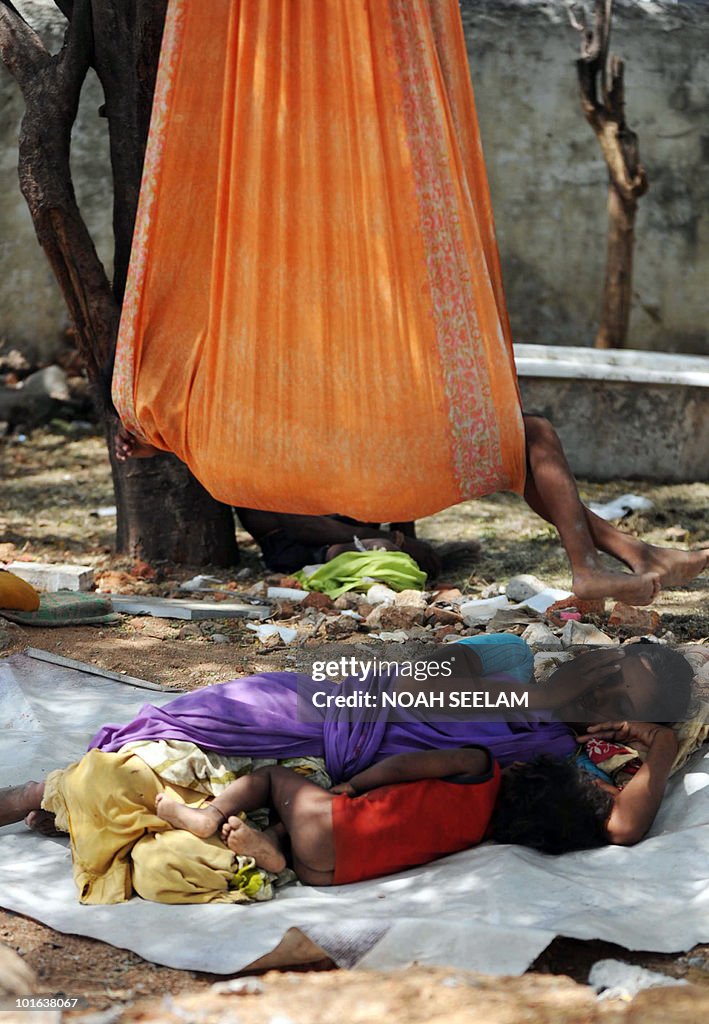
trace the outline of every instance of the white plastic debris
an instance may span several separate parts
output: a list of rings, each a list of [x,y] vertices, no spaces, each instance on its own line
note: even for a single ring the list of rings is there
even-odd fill
[[[117,507],[113,505],[111,506],[101,506],[97,508],[90,513],[91,516],[102,518],[115,517],[117,514]]]
[[[261,624],[247,623],[247,628],[253,631],[257,634],[259,640],[262,642],[274,636],[278,636],[284,644],[292,643],[297,637],[297,630],[287,627],[270,624]]]
[[[220,586],[223,586],[223,582],[214,576],[204,575],[196,575],[195,577],[183,582],[179,585],[179,589],[183,591],[194,592],[207,589],[213,589]]]
[[[654,503],[649,499],[639,495],[631,494],[626,494],[606,503],[588,502],[588,508],[601,518],[607,521],[614,521],[622,519],[636,511],[650,512],[654,510]]]
[[[616,998],[630,1001],[643,989],[662,986],[687,985],[685,979],[678,979],[628,963],[612,959],[604,959],[595,963],[590,970],[588,983],[595,991],[600,1000]]]
[[[545,612],[549,607],[558,601],[572,596],[571,592],[565,590],[554,588],[546,588],[541,592],[523,602],[524,606],[541,614]]]
[[[269,586],[267,590],[267,598],[277,600],[287,600],[297,602],[303,601],[308,595],[308,591],[298,589],[294,588]]]
[[[483,599],[476,599],[463,602],[459,607],[464,623],[469,626],[486,623],[491,619],[499,609],[509,609],[513,606],[504,594],[498,597]]]

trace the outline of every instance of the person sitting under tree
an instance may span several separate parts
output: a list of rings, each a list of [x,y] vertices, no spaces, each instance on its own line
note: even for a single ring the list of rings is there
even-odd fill
[[[551,423],[543,417],[524,414],[528,474],[523,497],[535,512],[556,527],[570,563],[573,593],[580,599],[612,598],[633,605],[648,605],[662,588],[686,585],[708,567],[709,550],[687,551],[650,545],[601,519],[582,504],[575,479],[567,462],[559,437]],[[279,521],[289,518],[292,541],[312,544],[315,529],[318,544],[326,546],[351,543],[355,535],[367,537],[359,523],[355,529],[327,516],[276,516]],[[116,436],[115,455],[120,462],[133,457],[143,458],[158,454],[159,450],[135,437],[121,426]],[[436,574],[435,554],[420,540],[407,540],[401,547],[431,576]],[[631,572],[608,568],[602,561],[599,552],[607,553],[625,565]],[[376,530],[368,536],[387,536]],[[251,512],[258,517],[272,514]]]

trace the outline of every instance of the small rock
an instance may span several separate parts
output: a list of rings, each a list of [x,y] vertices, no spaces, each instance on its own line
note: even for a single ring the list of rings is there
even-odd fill
[[[380,583],[374,583],[367,592],[366,598],[368,603],[372,605],[393,604],[396,598],[396,594],[392,589],[385,585]]]
[[[562,642],[544,623],[531,623],[522,634],[522,638],[528,643],[534,653],[542,651],[553,651],[562,649]]]
[[[280,578],[278,585],[285,588],[299,589],[303,589],[301,582],[294,576],[288,575]]]
[[[341,611],[347,610],[358,611],[360,603],[359,595],[354,595],[350,593],[346,593],[339,596],[334,602],[334,607]]]
[[[253,573],[252,569],[248,567],[244,567],[237,571],[234,575],[235,580],[240,581],[248,580],[252,577]]]
[[[438,625],[433,628],[433,638],[438,642],[443,642],[445,638],[451,635],[455,636],[457,638],[458,635],[453,625],[447,624],[449,625]]]
[[[546,585],[535,576],[528,574],[522,574],[514,576],[510,579],[506,587],[506,595],[509,601],[515,603],[521,603],[540,593],[546,589]]]
[[[146,561],[138,560],[130,570],[130,575],[136,578],[151,581],[155,581],[158,577],[158,571]]]
[[[11,562],[17,556],[17,548],[15,544],[10,542],[0,543],[0,562]]]
[[[226,635],[219,633],[214,633],[210,635],[210,639],[213,643],[220,644],[227,644],[230,642],[228,637]]]
[[[375,607],[365,620],[367,627],[373,630],[387,630],[392,631],[409,630],[416,626],[421,624],[423,617],[422,611],[414,609],[385,604],[380,604]]]
[[[434,594],[434,602],[445,602],[449,604],[460,604],[464,598],[459,588],[451,587],[447,587],[443,588],[438,588]]]
[[[654,610],[629,606],[617,601],[608,620],[609,625],[621,627],[632,635],[657,634],[660,628],[660,615]]]
[[[325,633],[328,639],[342,639],[350,636],[357,631],[357,620],[351,616],[345,615],[341,615],[335,618],[329,618],[325,624]]]
[[[396,594],[394,604],[397,607],[403,607],[419,611],[423,613],[427,606],[427,599],[421,591],[410,589],[406,589]]]
[[[610,637],[601,631],[594,625],[589,623],[570,620],[565,623],[561,636],[561,642],[566,649],[577,645],[602,646],[615,645],[620,641]]]
[[[551,622],[554,626],[562,627],[564,622],[559,613],[563,611],[578,611],[585,620],[592,617],[602,618],[605,614],[605,601],[601,599],[586,600],[579,598],[572,594],[568,598],[563,598],[548,607],[544,613],[544,618]]]
[[[322,611],[333,609],[334,603],[332,599],[326,594],[315,591],[309,593],[307,597],[301,602],[301,607],[306,608],[313,608]]]
[[[289,619],[295,614],[299,607],[295,602],[285,600],[277,602],[273,615],[273,618],[278,619]]]
[[[261,599],[267,596],[268,587],[265,581],[261,580],[256,583],[245,592],[248,596]]]
[[[188,624],[183,626],[179,629],[178,636],[179,639],[185,639],[195,637],[200,637],[202,634],[198,626],[192,624]]]
[[[448,625],[453,626],[463,621],[461,615],[457,610],[446,603],[435,602],[426,609],[425,618],[426,623],[435,627]]]

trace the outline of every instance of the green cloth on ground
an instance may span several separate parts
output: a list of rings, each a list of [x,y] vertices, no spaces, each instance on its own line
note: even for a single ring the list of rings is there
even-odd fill
[[[372,550],[364,552],[344,552],[323,565],[310,575],[306,575],[302,570],[294,574],[305,589],[324,593],[333,599],[350,590],[368,591],[375,582],[386,584],[393,590],[400,591],[408,589],[423,590],[427,577],[410,556],[400,551]]]
[[[0,615],[21,625],[51,627],[96,624],[115,624],[121,621],[121,616],[114,612],[109,596],[90,593],[67,591],[60,591],[53,593],[41,593],[39,607],[35,612],[25,612],[4,609],[0,610]]]

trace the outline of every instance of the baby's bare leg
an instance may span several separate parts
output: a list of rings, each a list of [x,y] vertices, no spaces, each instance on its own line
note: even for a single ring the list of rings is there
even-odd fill
[[[161,794],[156,797],[156,814],[176,828],[185,829],[200,837],[206,838],[213,835],[222,827],[229,817],[244,811],[248,812],[270,805],[270,792],[271,786],[268,767],[238,778],[211,802],[202,808],[190,808]]]

